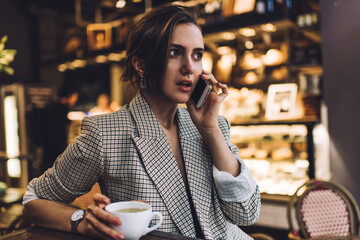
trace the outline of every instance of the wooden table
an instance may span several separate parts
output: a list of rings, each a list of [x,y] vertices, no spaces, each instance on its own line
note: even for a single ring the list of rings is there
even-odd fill
[[[64,232],[37,227],[29,227],[24,229],[23,229],[4,235],[0,235],[0,239],[15,240],[72,240],[92,240],[95,238],[92,238],[80,235]],[[194,240],[194,238],[184,237],[184,236],[167,233],[155,230],[140,238],[140,240]]]
[[[360,236],[341,236],[337,237],[328,237],[313,239],[314,240],[360,240]],[[309,240],[313,240],[311,239],[313,238],[309,239]]]

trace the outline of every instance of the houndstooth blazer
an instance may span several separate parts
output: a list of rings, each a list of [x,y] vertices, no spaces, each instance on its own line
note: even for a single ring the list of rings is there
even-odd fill
[[[163,216],[163,223],[158,230],[195,237],[195,231],[188,198],[179,168],[166,137],[155,116],[144,98],[138,93],[132,102],[115,113],[88,117],[83,120],[81,133],[74,143],[70,144],[63,154],[58,157],[53,166],[38,178],[32,181],[36,195],[41,198],[64,201],[70,203],[77,197],[88,192],[95,183],[99,182],[102,193],[109,197],[111,201],[141,200],[149,203],[155,211],[161,212]],[[177,119],[182,152],[190,191],[201,227],[206,239],[252,239],[237,226],[253,224],[258,219],[260,208],[260,194],[257,187],[251,197],[244,201],[238,202],[226,202],[219,197],[213,177],[213,161],[205,143],[193,123],[187,110],[178,106]],[[230,148],[234,155],[238,155],[238,149],[229,142],[229,123],[223,118],[219,116],[219,125]]]

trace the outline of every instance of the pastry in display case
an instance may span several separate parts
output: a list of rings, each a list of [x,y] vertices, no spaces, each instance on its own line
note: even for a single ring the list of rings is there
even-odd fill
[[[231,129],[231,142],[235,144],[239,147],[239,155],[246,163],[250,171],[257,182],[262,193],[286,195],[292,195],[300,185],[309,179],[308,170],[309,172],[309,163],[307,151],[307,136],[308,134],[306,126],[302,124],[293,124],[291,125],[265,125],[243,126],[233,126]]]
[[[227,118],[231,123],[239,123],[254,118],[258,117],[261,113],[262,110],[261,105],[263,98],[264,92],[259,89],[251,89],[245,88],[238,89],[230,87],[229,92],[227,98],[223,102],[220,109],[220,114]]]

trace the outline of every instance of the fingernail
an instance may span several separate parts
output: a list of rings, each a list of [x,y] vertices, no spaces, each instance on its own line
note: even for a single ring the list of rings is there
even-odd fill
[[[113,224],[120,225],[121,222],[120,221],[118,218],[114,218],[113,222],[115,223]]]
[[[121,235],[119,234],[115,236],[117,237],[116,238],[120,240],[123,240],[125,238]]]

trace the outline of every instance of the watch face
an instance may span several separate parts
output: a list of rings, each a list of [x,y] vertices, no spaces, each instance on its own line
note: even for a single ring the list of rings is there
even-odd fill
[[[83,218],[84,214],[84,211],[82,210],[78,210],[72,214],[71,219],[73,221],[77,221],[82,218]]]

